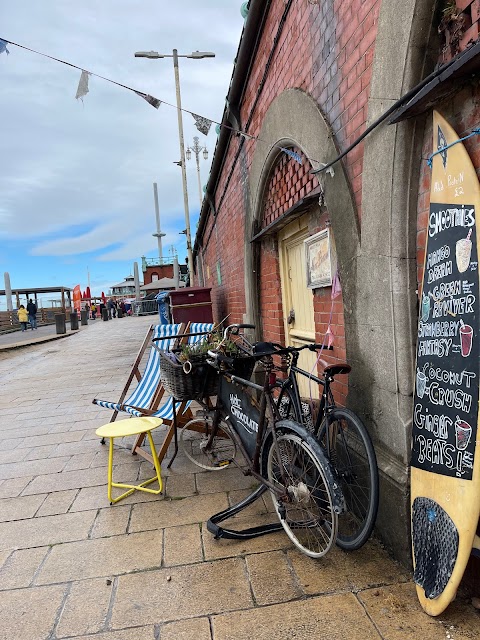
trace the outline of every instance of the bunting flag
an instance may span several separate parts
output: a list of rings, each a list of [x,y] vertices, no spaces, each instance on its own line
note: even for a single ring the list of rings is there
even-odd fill
[[[281,147],[279,148],[287,155],[293,159],[300,164],[302,164],[302,157],[298,154],[292,150]]]
[[[212,122],[211,120],[205,117],[192,113],[192,115],[195,121],[195,125],[198,130],[204,135],[208,135]]]
[[[332,328],[329,324],[326,333],[327,337],[328,335],[328,345],[329,349],[334,343],[334,340],[335,336],[333,332]]]
[[[338,273],[338,269],[337,269],[334,276],[332,284],[332,288],[331,295],[332,300],[340,295],[342,292],[341,286]]]
[[[158,109],[162,103],[162,101],[148,94],[143,93],[138,91],[135,91],[136,94],[141,97],[147,102],[155,108]]]
[[[76,100],[81,99],[83,103],[83,98],[89,91],[88,85],[89,79],[89,74],[86,70],[82,70],[77,90],[76,95]]]
[[[158,109],[162,103],[178,110],[177,106],[166,101],[158,99],[151,95],[135,89],[132,87],[118,82],[110,78],[98,74],[92,71],[88,71],[72,63],[35,50],[18,43],[0,38],[0,54],[4,52],[9,53],[6,45],[12,45],[70,67],[81,71],[81,75],[76,94],[76,99],[82,99],[89,91],[89,76],[93,76],[135,93],[155,108]],[[186,113],[190,113],[194,119],[196,128],[204,135],[208,135],[212,124],[217,124],[217,134],[222,128],[230,130],[233,134],[241,137],[245,140],[254,140],[260,142],[267,142],[258,136],[252,135],[223,123],[216,122],[208,118],[189,111],[185,109],[180,110]],[[303,164],[303,159],[301,155],[289,149],[281,147],[277,144],[273,145],[300,164]],[[310,163],[316,163],[320,165],[320,170],[327,165],[321,163],[317,160],[310,158]],[[334,177],[334,171],[332,167],[329,167],[326,172]]]

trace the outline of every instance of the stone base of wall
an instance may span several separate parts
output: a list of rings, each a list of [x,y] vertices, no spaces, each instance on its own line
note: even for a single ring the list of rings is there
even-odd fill
[[[409,485],[399,485],[389,477],[380,472],[380,506],[374,535],[384,544],[389,553],[398,561],[408,569],[412,570],[412,558],[410,540],[410,510]]]

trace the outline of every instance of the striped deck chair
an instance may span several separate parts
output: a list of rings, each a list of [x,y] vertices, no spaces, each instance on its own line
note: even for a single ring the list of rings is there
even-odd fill
[[[186,423],[192,416],[189,410],[190,402],[176,402],[174,413],[173,400],[169,395],[164,399],[165,390],[161,382],[160,359],[157,349],[152,345],[152,339],[161,338],[155,344],[159,350],[168,350],[178,342],[184,342],[185,338],[177,339],[177,335],[185,333],[197,333],[211,331],[214,326],[210,323],[189,323],[186,327],[184,324],[151,326],[143,342],[125,387],[117,403],[94,398],[93,403],[114,411],[110,422],[115,420],[119,412],[124,412],[136,417],[143,416],[161,417],[165,425],[172,427],[175,416],[178,426]],[[140,434],[133,445],[132,453],[138,454],[152,462],[151,456],[141,448],[146,434]],[[160,462],[165,455],[173,435],[173,429],[169,429],[158,455]],[[139,369],[142,358],[148,345],[151,345],[147,363],[142,375]],[[139,383],[127,399],[127,394],[134,377]],[[200,342],[204,337],[191,335],[188,339],[188,343]]]

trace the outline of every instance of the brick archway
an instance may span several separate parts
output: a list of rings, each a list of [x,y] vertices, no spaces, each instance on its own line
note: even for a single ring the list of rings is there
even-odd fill
[[[306,93],[298,89],[289,89],[280,94],[271,104],[265,116],[259,137],[263,142],[257,146],[253,159],[249,179],[250,195],[248,212],[245,221],[245,236],[247,240],[245,250],[245,290],[247,314],[245,319],[259,327],[260,315],[258,306],[259,290],[259,244],[247,242],[261,226],[264,206],[264,199],[270,177],[282,153],[280,147],[295,149],[304,156],[306,162],[316,167],[320,161],[326,163],[336,157],[337,153],[329,128],[315,101]],[[325,203],[329,213],[337,245],[338,264],[344,295],[355,295],[349,283],[354,282],[355,256],[359,247],[359,226],[354,204],[343,168],[340,164],[333,177],[329,175],[322,179]],[[306,182],[313,187],[319,185],[318,179],[306,173]]]

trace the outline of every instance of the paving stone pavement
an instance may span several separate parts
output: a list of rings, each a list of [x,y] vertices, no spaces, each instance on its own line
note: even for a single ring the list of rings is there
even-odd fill
[[[169,470],[162,464],[166,492],[163,496],[135,493],[114,506],[108,504],[106,482],[108,452],[95,435],[95,429],[110,420],[110,412],[91,404],[93,397],[117,400],[152,317],[97,321],[69,338],[0,352],[0,640],[52,640],[72,638],[79,640],[266,640],[304,639],[393,640],[409,638],[462,640],[479,637],[480,617],[468,602],[459,598],[436,620],[425,615],[418,604],[410,573],[393,561],[374,539],[361,550],[350,555],[335,549],[322,560],[313,560],[298,553],[282,532],[247,541],[214,540],[204,525],[209,516],[246,496],[254,483],[235,469],[208,474],[180,455]],[[151,466],[125,449],[115,450],[115,476],[126,481],[150,476]],[[270,499],[262,499],[234,518],[244,526],[274,520]]]

